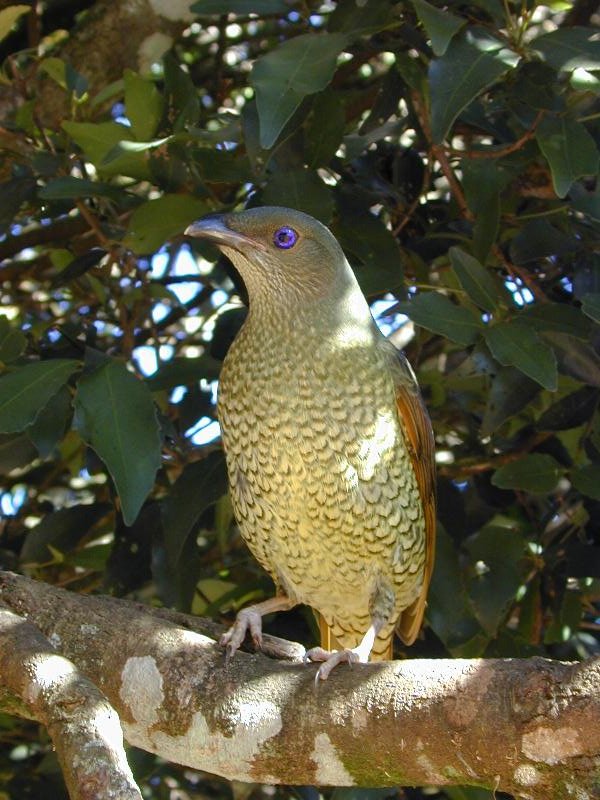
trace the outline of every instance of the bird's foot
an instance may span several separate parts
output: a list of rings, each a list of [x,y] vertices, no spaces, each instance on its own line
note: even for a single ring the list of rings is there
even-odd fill
[[[253,642],[256,649],[260,650],[262,646],[262,614],[251,607],[239,611],[232,626],[220,639],[220,645],[226,649],[226,662],[230,659],[240,647],[249,631]]]
[[[347,663],[350,665],[368,660],[364,659],[360,646],[354,649],[346,649],[330,651],[320,647],[316,647],[308,650],[304,658],[305,661],[318,662],[323,662],[316,673],[315,682],[317,684],[319,680],[326,680],[334,668],[341,663]]]

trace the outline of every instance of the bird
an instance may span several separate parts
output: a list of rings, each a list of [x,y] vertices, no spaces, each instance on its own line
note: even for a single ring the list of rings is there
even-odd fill
[[[248,316],[224,359],[218,385],[217,408],[235,517],[241,534],[257,561],[273,576],[276,596],[240,610],[233,625],[220,641],[231,658],[249,633],[257,649],[262,645],[262,616],[305,603],[317,613],[322,644],[307,651],[306,660],[319,663],[316,680],[326,680],[336,666],[391,658],[394,630],[405,644],[413,644],[421,628],[433,566],[436,517],[434,436],[414,373],[404,355],[382,335],[339,242],[326,226],[300,210],[266,206],[208,215],[190,224],[184,233],[211,241],[230,259],[245,285],[249,300]]]

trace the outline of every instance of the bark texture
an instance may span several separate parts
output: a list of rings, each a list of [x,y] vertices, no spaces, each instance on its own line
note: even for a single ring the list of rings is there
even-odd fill
[[[337,668],[327,682],[314,685],[315,666],[271,660],[260,654],[238,653],[227,667],[213,637],[217,632],[213,623],[192,620],[189,628],[176,623],[183,616],[158,613],[138,605],[104,597],[82,597],[8,573],[0,573],[0,600],[29,620],[105,694],[120,716],[127,740],[167,759],[243,781],[346,786],[438,785],[469,784],[502,790],[524,798],[600,798],[600,661],[561,663],[538,658],[523,660],[415,660]]]

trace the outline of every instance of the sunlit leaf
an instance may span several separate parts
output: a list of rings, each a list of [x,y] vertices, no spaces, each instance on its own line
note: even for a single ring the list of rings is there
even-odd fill
[[[151,139],[155,134],[163,112],[163,99],[154,82],[143,77],[131,70],[125,70],[124,74],[125,90],[125,112],[131,124],[133,132],[137,139],[142,141]]]
[[[260,124],[260,143],[263,148],[270,148],[276,141],[284,126],[305,97],[324,89],[332,79],[337,63],[337,57],[347,43],[347,37],[341,33],[302,34],[289,40],[255,61],[251,76],[251,82],[255,90]]]
[[[463,109],[484,89],[488,87],[517,62],[514,54],[506,50],[504,42],[490,36],[488,32],[480,28],[472,27],[465,34],[453,39],[442,57],[430,61],[429,77],[431,104],[431,125],[434,141],[441,142],[445,137],[453,122]]]
[[[425,29],[431,41],[433,51],[436,56],[443,56],[452,38],[465,23],[464,18],[458,17],[450,12],[441,9],[423,0],[411,0],[421,23]]]
[[[465,346],[472,344],[483,329],[483,324],[473,312],[466,308],[455,304],[447,297],[437,292],[432,291],[419,294],[409,301],[398,303],[398,309],[401,313],[405,313],[413,322],[435,333],[445,336],[451,340]]]
[[[556,358],[551,348],[543,342],[534,330],[519,322],[494,324],[485,330],[485,340],[494,356],[502,365],[515,367],[547,389],[555,390],[557,386],[557,369]]]
[[[566,71],[572,71],[576,69],[600,70],[600,40],[594,37],[594,29],[585,27],[563,27],[538,37],[531,42],[530,46],[532,50],[537,51],[545,61],[557,70]]]
[[[32,7],[29,5],[18,4],[20,5],[11,5],[0,10],[0,42],[11,32],[16,21],[22,16],[27,13],[32,12]]]

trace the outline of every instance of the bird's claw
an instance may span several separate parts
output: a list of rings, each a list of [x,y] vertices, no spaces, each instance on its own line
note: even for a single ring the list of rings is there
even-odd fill
[[[305,653],[304,662],[322,662],[315,676],[315,685],[318,685],[320,680],[326,680],[329,676],[332,670],[340,663],[348,663],[350,667],[354,664],[361,662],[361,655],[355,650],[345,649],[334,651],[329,651],[319,647],[315,647]]]
[[[226,648],[226,665],[242,644],[249,631],[255,648],[259,651],[262,647],[262,617],[258,612],[251,608],[246,608],[238,612],[235,622],[227,632],[222,635],[219,642],[220,646]]]

